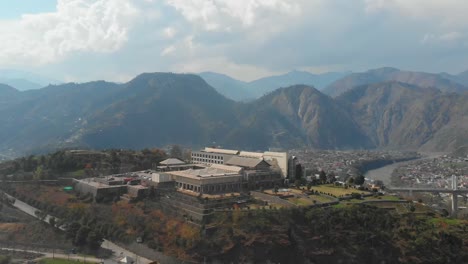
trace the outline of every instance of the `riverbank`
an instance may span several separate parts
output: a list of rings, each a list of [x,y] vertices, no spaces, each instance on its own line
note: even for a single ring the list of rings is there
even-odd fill
[[[390,186],[391,185],[391,181],[392,173],[395,169],[399,167],[415,161],[435,158],[443,155],[447,153],[420,153],[423,155],[419,158],[402,161],[389,164],[376,169],[368,170],[364,175],[366,178],[374,180],[381,180],[386,186]]]

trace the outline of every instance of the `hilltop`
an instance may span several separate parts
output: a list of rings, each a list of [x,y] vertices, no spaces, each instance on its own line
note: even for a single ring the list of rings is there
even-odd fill
[[[1,86],[0,126],[0,153],[9,156],[16,156],[27,153],[46,152],[62,148],[79,147],[105,149],[110,148],[127,148],[134,149],[149,148],[173,144],[180,144],[192,147],[215,144],[228,147],[258,150],[271,147],[290,148],[308,147],[333,149],[390,148],[433,151],[449,151],[468,143],[468,111],[467,106],[468,93],[446,93],[440,89],[393,81],[368,84],[355,87],[334,99],[307,85],[297,85],[273,91],[256,100],[245,103],[232,101],[220,94],[197,75],[165,73],[144,73],[123,84],[100,81],[79,84],[75,83],[48,86],[39,90],[20,91],[8,86]]]

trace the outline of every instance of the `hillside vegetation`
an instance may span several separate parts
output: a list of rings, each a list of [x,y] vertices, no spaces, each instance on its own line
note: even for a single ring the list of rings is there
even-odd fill
[[[306,147],[335,149],[378,148],[389,148],[434,151],[449,151],[468,143],[468,117],[467,92],[460,94],[443,92],[438,88],[425,87],[394,81],[368,84],[354,88],[336,98],[330,98],[312,87],[299,85],[279,89],[249,103],[235,102],[221,95],[198,76],[188,74],[149,73],[143,74],[124,84],[117,84],[100,81],[81,84],[72,83],[47,87],[43,89],[21,92],[7,86],[0,86],[0,100],[4,101],[0,107],[0,138],[0,152],[2,159],[32,153],[48,152],[60,148],[82,147],[103,149],[116,148],[142,149],[174,144],[179,144],[194,147],[213,145],[251,150],[267,149],[271,147],[288,148]]]

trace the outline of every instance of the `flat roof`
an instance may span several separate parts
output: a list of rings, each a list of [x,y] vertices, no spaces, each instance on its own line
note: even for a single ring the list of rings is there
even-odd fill
[[[221,164],[213,164],[210,166],[208,167],[224,170],[239,173],[243,170],[243,168],[238,166],[225,165]]]
[[[109,185],[104,183],[98,182],[95,181],[93,177],[91,181],[90,179],[89,182],[87,179],[81,180],[74,179],[82,183],[84,183],[97,188],[102,189],[117,188],[126,185]]]
[[[173,166],[176,165],[181,165],[185,164],[185,162],[180,160],[176,158],[170,158],[160,162],[161,165]]]
[[[227,170],[213,167],[207,167],[209,168],[202,169],[198,169],[194,170],[192,169],[181,171],[166,172],[169,174],[196,179],[200,179],[207,178],[216,177],[220,178],[228,176],[239,176],[241,175],[237,172],[231,170]]]
[[[248,157],[262,158],[264,154],[262,153],[257,152],[241,151],[239,155],[239,156]]]
[[[236,155],[240,152],[237,150],[221,149],[205,147],[206,148],[202,151],[205,152],[212,153],[227,154]]]

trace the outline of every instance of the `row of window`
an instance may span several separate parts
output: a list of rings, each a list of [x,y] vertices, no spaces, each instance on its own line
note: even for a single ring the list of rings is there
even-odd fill
[[[192,153],[192,158],[195,157],[205,158],[214,159],[218,159],[222,160],[223,158],[223,156],[215,155],[206,154],[196,153]]]
[[[215,160],[202,158],[198,158],[192,157],[192,161],[196,163],[202,163],[219,164],[223,164],[223,161],[219,160]]]

